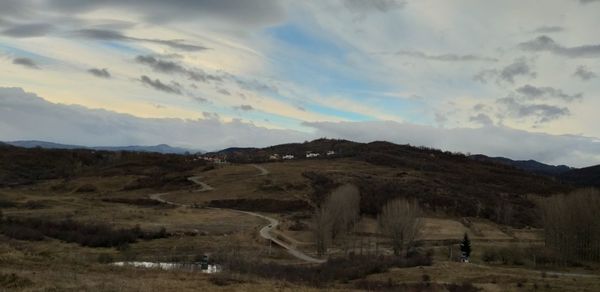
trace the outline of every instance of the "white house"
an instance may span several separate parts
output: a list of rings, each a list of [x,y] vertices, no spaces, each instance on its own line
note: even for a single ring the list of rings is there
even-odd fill
[[[307,152],[306,154],[306,158],[312,158],[320,156],[320,154],[318,153]]]
[[[326,155],[328,156],[335,155],[335,151],[331,150],[329,151],[327,151]]]
[[[269,156],[269,159],[272,160],[279,160],[280,158],[279,154],[273,154]]]
[[[282,158],[282,159],[287,160],[289,160],[294,159],[294,155],[288,154],[286,156],[285,154]]]

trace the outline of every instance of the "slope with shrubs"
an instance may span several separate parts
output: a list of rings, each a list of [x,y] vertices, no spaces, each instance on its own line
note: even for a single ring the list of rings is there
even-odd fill
[[[193,160],[190,156],[176,155],[170,155],[155,153],[131,152],[115,152],[80,149],[69,150],[61,149],[23,148],[0,144],[0,186],[13,186],[32,183],[43,179],[70,178],[85,176],[96,176],[139,175],[149,176],[153,182],[160,182],[159,177],[170,172],[187,172],[206,163],[200,160]],[[179,178],[179,183],[186,180]]]
[[[343,158],[351,164],[355,162],[367,162],[375,167],[387,169],[383,173],[376,175],[355,171],[350,167],[342,172],[335,173],[324,171],[307,171],[302,175],[310,181],[314,192],[310,197],[314,204],[319,205],[326,194],[341,183],[350,182],[361,188],[361,213],[373,215],[378,214],[382,206],[388,201],[396,197],[416,198],[427,211],[440,212],[457,216],[476,216],[490,219],[498,223],[522,227],[528,225],[540,225],[539,217],[534,210],[535,204],[528,198],[529,194],[548,195],[572,190],[573,186],[552,177],[535,174],[493,161],[484,161],[472,159],[461,153],[454,153],[423,147],[416,147],[409,145],[399,145],[387,142],[358,143],[345,140],[320,139],[310,142],[278,145],[260,149],[253,148],[209,154],[226,157],[229,161],[244,162],[257,162],[268,161],[271,154],[294,154],[297,160],[309,160],[303,155],[307,152],[322,153],[321,159]],[[335,155],[329,157],[323,154],[331,150],[335,151]]]

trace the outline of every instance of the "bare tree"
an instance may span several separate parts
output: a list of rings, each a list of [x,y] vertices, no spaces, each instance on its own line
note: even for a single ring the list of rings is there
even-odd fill
[[[320,256],[327,252],[327,248],[330,243],[341,236],[348,234],[359,219],[360,199],[360,193],[357,187],[352,185],[344,185],[335,189],[329,196],[323,205],[316,210],[312,220],[311,228],[315,241],[317,252]]]
[[[589,260],[600,261],[600,192],[595,189],[576,190],[568,195],[557,195],[552,197],[539,199],[538,201],[544,222],[545,243],[547,247],[557,251],[566,259]]]
[[[395,255],[399,255],[403,250],[405,246],[411,244],[417,235],[420,228],[421,222],[420,216],[421,212],[419,205],[415,200],[411,201],[404,199],[396,199],[387,203],[383,208],[378,220],[380,231],[391,239],[393,250]]]
[[[320,256],[324,255],[327,251],[328,246],[331,239],[331,231],[332,219],[329,211],[323,206],[316,210],[313,216],[311,224],[311,229],[315,242],[316,250],[318,255]]]
[[[354,185],[347,184],[339,187],[334,190],[329,197],[326,203],[326,209],[330,212],[332,221],[332,228],[331,232],[332,240],[336,239],[341,235],[347,234],[357,222],[360,217],[360,190]]]

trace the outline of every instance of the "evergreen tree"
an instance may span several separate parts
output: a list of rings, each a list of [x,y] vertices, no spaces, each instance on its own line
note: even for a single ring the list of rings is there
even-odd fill
[[[467,234],[468,233],[465,233],[462,241],[460,244],[460,249],[462,253],[462,254],[467,260],[470,256],[471,250],[471,245],[470,240]]]

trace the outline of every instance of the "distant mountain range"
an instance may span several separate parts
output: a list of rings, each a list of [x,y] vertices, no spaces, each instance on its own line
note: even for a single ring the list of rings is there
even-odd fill
[[[37,147],[49,149],[88,149],[108,151],[121,151],[144,152],[153,152],[167,154],[177,154],[196,153],[201,151],[186,149],[184,148],[174,147],[164,144],[162,144],[151,146],[94,146],[90,147],[86,146],[62,144],[44,141],[28,140],[18,141],[3,142],[3,143],[14,146],[28,148],[33,148]]]
[[[550,165],[546,164],[533,160],[513,160],[508,158],[502,157],[490,157],[485,155],[479,154],[468,156],[471,158],[480,161],[486,161],[498,163],[507,165],[530,172],[539,174],[556,176],[565,173],[575,169],[565,165]]]

